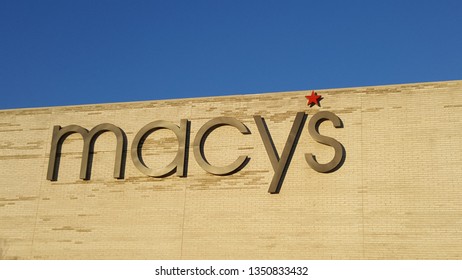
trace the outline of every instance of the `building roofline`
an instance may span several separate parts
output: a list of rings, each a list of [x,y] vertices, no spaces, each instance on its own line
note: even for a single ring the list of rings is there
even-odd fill
[[[285,91],[271,92],[248,93],[210,96],[187,97],[185,98],[159,99],[136,101],[125,101],[117,102],[97,103],[84,104],[70,105],[55,105],[43,107],[24,107],[18,108],[0,109],[0,112],[12,111],[27,110],[61,109],[62,108],[88,107],[92,106],[115,105],[124,105],[137,104],[149,102],[168,101],[178,101],[183,100],[188,101],[205,99],[216,98],[214,99],[226,98],[226,99],[230,98],[245,97],[253,95],[279,94],[284,93],[294,93],[314,90],[317,91],[336,91],[357,89],[374,88],[378,88],[398,86],[413,86],[419,84],[428,85],[432,84],[436,84],[456,82],[462,82],[462,80],[447,80],[445,81],[436,81],[424,82],[404,83],[393,84],[373,85],[369,85],[354,87],[334,88],[306,89]]]

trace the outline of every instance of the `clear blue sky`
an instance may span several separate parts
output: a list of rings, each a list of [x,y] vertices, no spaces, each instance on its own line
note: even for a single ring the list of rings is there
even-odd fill
[[[462,1],[384,1],[250,1],[200,1],[183,1],[45,0],[0,0],[0,109],[14,108],[146,100],[329,88],[462,79]]]

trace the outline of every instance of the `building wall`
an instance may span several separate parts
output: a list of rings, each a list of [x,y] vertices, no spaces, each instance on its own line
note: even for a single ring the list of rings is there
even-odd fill
[[[307,91],[156,101],[0,111],[0,258],[9,259],[462,259],[462,81],[440,82],[340,89],[316,90],[322,97],[321,106],[307,107],[305,96],[312,92]],[[69,135],[63,145],[57,182],[46,180],[53,126],[77,124],[88,129],[102,123],[111,123],[125,130],[129,149],[135,135],[143,126],[155,120],[165,120],[178,124],[183,117],[191,121],[191,134],[187,177],[183,178],[174,175],[163,178],[147,177],[135,168],[128,151],[124,179],[112,178],[116,142],[113,133],[103,133],[95,143],[91,180],[85,181],[79,179],[83,142],[78,134]],[[252,115],[260,115],[264,117],[277,149],[281,153],[297,112],[305,112],[308,116],[279,195],[266,192],[274,173]],[[242,135],[234,127],[224,126],[216,129],[207,139],[204,153],[211,164],[222,166],[229,164],[240,155],[248,155],[251,159],[241,171],[229,176],[218,176],[206,173],[194,159],[192,143],[199,128],[210,119],[221,116],[236,117],[248,127],[252,134]],[[314,153],[320,162],[328,162],[334,155],[333,148],[314,142],[308,132],[307,125],[314,113],[324,110],[334,112],[343,120],[344,127],[335,129],[329,121],[321,125],[320,132],[341,142],[346,150],[345,162],[337,171],[325,174],[314,171],[305,161],[304,153]],[[153,168],[163,167],[175,157],[178,143],[174,134],[167,130],[159,130],[149,136],[143,146],[143,160]]]

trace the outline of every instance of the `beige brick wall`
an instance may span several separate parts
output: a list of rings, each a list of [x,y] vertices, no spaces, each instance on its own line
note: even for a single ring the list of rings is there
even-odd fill
[[[190,99],[0,111],[0,258],[7,259],[462,259],[462,81],[443,82],[325,90],[316,90],[323,98],[320,108],[307,106],[305,97],[310,91],[291,92]],[[149,122],[161,119],[178,124],[182,117],[191,120],[191,143],[187,177],[150,178],[135,169],[128,152],[124,180],[112,179],[115,150],[115,136],[104,132],[96,142],[91,181],[79,180],[80,161],[83,142],[76,133],[68,137],[63,146],[58,181],[45,180],[53,126],[76,124],[89,129],[101,123],[111,123],[123,129],[127,135],[129,148],[136,133]],[[274,173],[253,118],[257,113],[264,117],[280,155],[295,117],[298,111],[306,112],[308,117],[280,193],[270,195],[267,190]],[[204,172],[193,158],[192,142],[198,130],[206,121],[219,116],[235,117],[247,125],[252,134],[243,136],[233,127],[220,127],[207,138],[205,153],[210,163],[219,166],[227,165],[240,155],[248,155],[252,159],[241,171],[230,176],[217,176]],[[304,153],[314,153],[321,162],[328,162],[333,156],[333,149],[313,141],[308,132],[307,125],[312,115],[321,110],[332,111],[342,119],[345,128],[334,129],[329,121],[320,126],[321,133],[335,138],[345,146],[346,161],[338,171],[327,174],[316,173],[304,160]],[[161,130],[148,137],[143,150],[144,159],[151,168],[161,167],[171,161],[176,153],[177,143],[173,132]]]

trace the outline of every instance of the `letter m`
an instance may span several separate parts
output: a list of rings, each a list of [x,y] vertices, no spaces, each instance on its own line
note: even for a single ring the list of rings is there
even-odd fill
[[[54,125],[50,154],[47,177],[47,180],[56,181],[59,167],[59,158],[61,151],[61,147],[65,139],[71,134],[78,133],[82,136],[84,142],[80,172],[80,178],[87,181],[90,177],[91,159],[90,155],[93,150],[94,144],[97,138],[103,133],[109,131],[115,134],[117,142],[114,171],[114,178],[120,179],[123,178],[123,169],[122,159],[124,148],[126,144],[125,136],[123,130],[111,124],[105,123],[96,126],[89,131],[81,126],[75,125],[71,125],[64,127]]]

